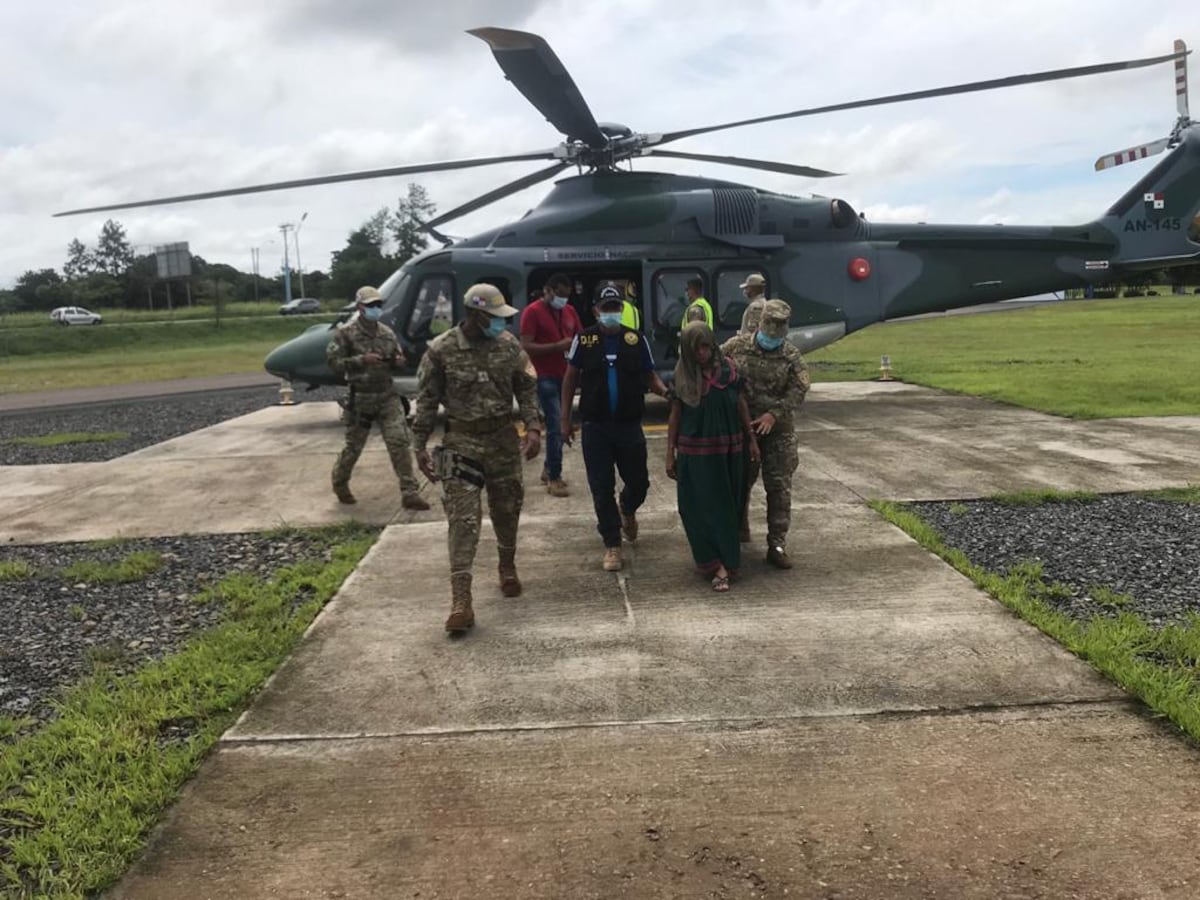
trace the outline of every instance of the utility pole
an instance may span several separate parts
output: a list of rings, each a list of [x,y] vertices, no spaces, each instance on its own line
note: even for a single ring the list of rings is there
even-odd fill
[[[259,247],[251,247],[253,284],[254,288],[254,300],[257,305],[259,301]]]
[[[284,259],[284,278],[285,304],[292,301],[291,289],[289,251],[288,232],[295,227],[290,223],[283,223],[279,227],[283,237]]]
[[[294,232],[294,237],[297,260],[297,267],[300,283],[301,297],[307,296],[305,291],[303,277],[303,269],[301,261],[299,238],[299,232],[302,225],[307,217],[308,213],[306,210],[303,214],[298,224],[296,224]]]

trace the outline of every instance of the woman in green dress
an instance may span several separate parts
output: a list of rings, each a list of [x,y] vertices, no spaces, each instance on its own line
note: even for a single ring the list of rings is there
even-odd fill
[[[712,331],[702,321],[688,325],[681,334],[680,357],[675,370],[674,397],[668,423],[667,476],[677,481],[678,508],[697,568],[712,579],[713,590],[728,591],[730,578],[740,565],[739,529],[746,486],[747,456],[757,461],[759,454],[741,381],[732,360],[722,355]]]

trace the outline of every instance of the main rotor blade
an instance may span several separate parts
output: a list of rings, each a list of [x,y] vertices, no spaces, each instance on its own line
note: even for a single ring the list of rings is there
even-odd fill
[[[105,211],[161,205],[280,190],[308,186],[363,180],[409,174],[454,170],[510,162],[557,158],[554,151],[546,150],[520,154],[453,161],[435,162],[324,176],[212,191],[78,209],[55,213],[53,217],[58,217]]]
[[[968,83],[805,109],[784,113],[747,119],[716,125],[665,133],[658,143],[665,143],[687,137],[742,126],[845,110],[996,89],[1034,83],[1093,75],[1145,67],[1180,59],[1178,52],[1155,57],[1055,70]]]
[[[445,222],[458,218],[514,193],[552,177],[570,166],[568,162],[561,162],[501,186],[423,224],[422,230],[430,231]]]
[[[544,39],[534,34],[502,28],[484,27],[466,32],[486,42],[505,75],[529,102],[543,114],[549,123],[569,138],[585,142],[592,149],[604,148],[608,142],[566,68]]]
[[[698,154],[656,149],[650,149],[642,155],[684,159],[738,166],[814,178],[834,177],[843,174],[811,167],[732,156]]]

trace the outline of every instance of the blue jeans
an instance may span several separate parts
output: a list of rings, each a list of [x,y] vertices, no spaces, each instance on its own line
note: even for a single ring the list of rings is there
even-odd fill
[[[563,383],[561,378],[537,377],[537,394],[545,421],[545,470],[550,481],[560,480],[562,476],[562,462],[563,444],[561,434],[561,395]]]

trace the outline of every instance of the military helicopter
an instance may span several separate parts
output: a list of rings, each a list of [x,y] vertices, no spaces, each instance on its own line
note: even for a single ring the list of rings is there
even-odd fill
[[[1194,223],[1200,204],[1200,134],[1186,114],[1186,46],[1179,40],[1172,54],[1000,78],[811,108],[664,133],[641,133],[621,124],[597,122],[559,57],[539,35],[499,28],[480,28],[468,32],[488,44],[503,73],[565,139],[554,148],[514,155],[414,164],[76,210],[61,215],[181,202],[316,185],[467,168],[519,161],[550,160],[550,165],[496,188],[425,223],[425,229],[443,244],[406,262],[378,288],[385,298],[384,321],[396,331],[407,353],[410,381],[427,343],[462,317],[461,294],[470,283],[492,282],[519,308],[554,272],[566,272],[575,284],[574,302],[585,324],[591,322],[592,292],[598,284],[615,280],[638,309],[660,367],[673,368],[688,278],[701,278],[721,337],[738,330],[746,303],[738,286],[756,272],[767,280],[767,295],[785,298],[793,308],[791,342],[808,352],[875,322],[1108,281],[1128,271],[1188,264],[1200,257],[1200,231]],[[1131,159],[1174,148],[1096,220],[1082,225],[1036,227],[869,223],[842,199],[791,197],[728,181],[632,170],[632,160],[652,157],[686,159],[821,179],[838,173],[804,165],[663,149],[673,141],[721,130],[817,114],[1141,68],[1172,61],[1181,93],[1179,120],[1169,140],[1123,153]],[[268,354],[264,368],[279,378],[313,387],[341,383],[324,362],[332,324],[318,324]],[[577,169],[520,219],[456,242],[439,233],[440,225],[571,169]]]

